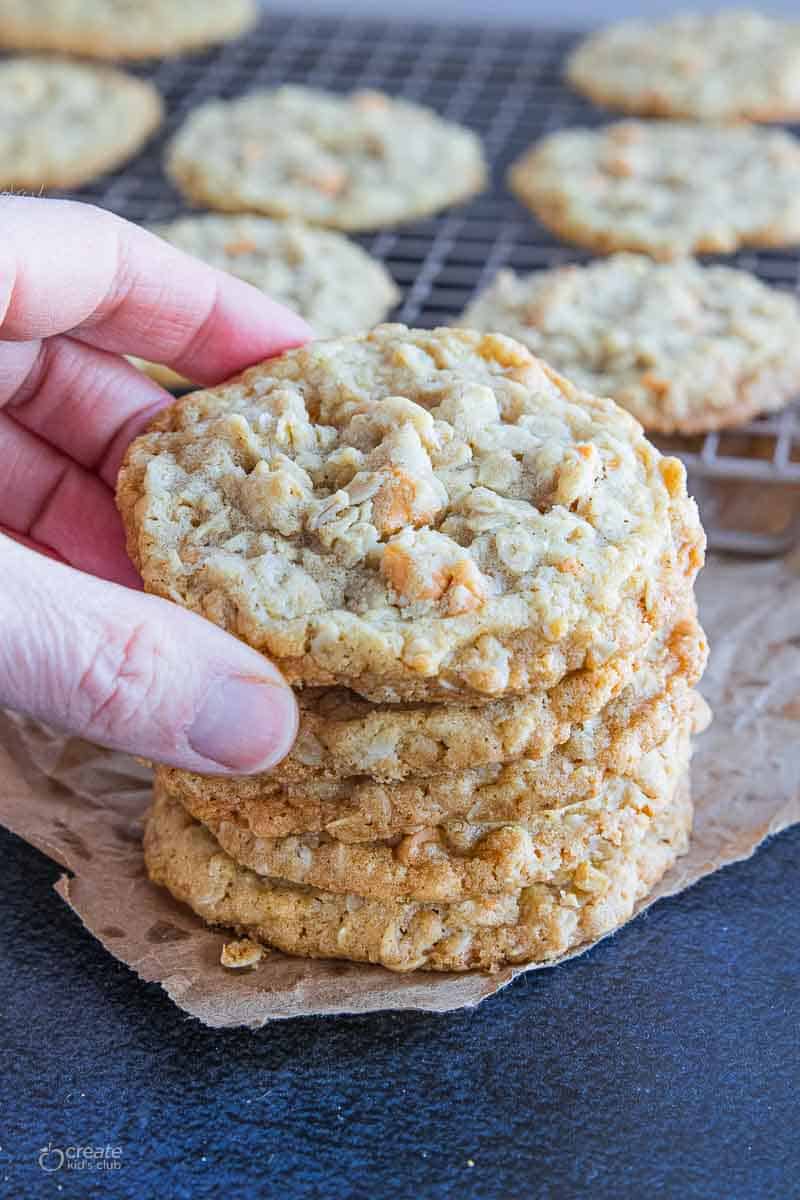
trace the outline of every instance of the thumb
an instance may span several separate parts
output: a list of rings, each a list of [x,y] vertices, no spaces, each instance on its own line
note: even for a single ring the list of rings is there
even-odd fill
[[[286,755],[297,732],[297,711],[292,692],[271,662],[211,623],[164,600],[103,581],[46,558],[0,535],[0,703],[99,743],[202,774],[247,773],[268,769]]]

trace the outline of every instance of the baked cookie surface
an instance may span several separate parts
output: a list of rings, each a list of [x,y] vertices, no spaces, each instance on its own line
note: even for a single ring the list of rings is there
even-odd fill
[[[715,13],[682,13],[661,22],[632,21],[611,26],[585,39],[568,59],[566,72],[569,82],[596,102],[635,115],[673,117],[710,121],[745,120],[765,121],[792,120],[800,117],[800,23],[777,20],[749,10],[725,10]]]
[[[145,830],[145,859],[151,879],[165,887],[209,923],[233,928],[243,935],[289,953],[379,963],[393,970],[433,969],[438,970],[496,969],[505,964],[552,960],[584,942],[613,930],[632,915],[636,904],[687,849],[692,813],[687,785],[681,780],[670,802],[638,825],[638,834],[621,847],[604,841],[574,867],[560,872],[555,881],[532,884],[517,891],[451,903],[365,899],[263,877],[235,863],[212,836],[175,801],[158,791]]]
[[[479,139],[471,131],[441,118],[430,109],[376,92],[356,92],[346,96],[299,86],[285,86],[273,91],[252,92],[232,101],[212,101],[195,109],[174,138],[167,156],[167,170],[192,203],[223,210],[260,212],[348,230],[369,230],[430,214],[479,192],[486,182],[486,168]]]
[[[0,0],[0,46],[11,49],[69,53],[90,57],[134,60],[173,55],[202,48],[240,35],[255,24],[258,14],[256,0],[160,0],[4,0]]]
[[[485,292],[465,311],[458,323],[479,330],[499,330],[520,341],[579,386],[598,395],[608,395],[634,415],[648,431],[689,434],[717,429],[746,421],[758,413],[779,409],[800,393],[800,305],[792,294],[771,288],[749,273],[721,266],[703,266],[692,260],[660,264],[646,257],[622,254],[582,267],[570,266],[521,277],[503,270]]]
[[[663,457],[645,440],[636,421],[613,404],[580,392],[510,339],[460,330],[410,331],[402,326],[381,326],[369,334],[312,344],[260,365],[218,388],[192,393],[161,413],[129,450],[119,476],[118,501],[128,533],[128,550],[150,590],[196,610],[272,657],[292,684],[342,685],[379,702],[438,698],[479,702],[551,688],[567,674],[642,646],[684,610],[703,551],[703,534],[678,461]]]
[[[262,216],[205,214],[182,217],[169,224],[153,227],[154,232],[178,248],[248,282],[306,318],[317,336],[329,337],[370,328],[383,319],[399,299],[399,292],[384,266],[355,243],[337,232],[308,227],[295,221],[276,221]],[[167,367],[135,360],[148,374],[169,386],[183,386],[187,381]]]
[[[0,188],[76,187],[123,163],[137,151],[162,121],[162,105],[158,92],[150,84],[113,68],[42,58],[22,57],[0,61]]]
[[[786,132],[750,126],[716,126],[668,121],[658,122],[623,121],[597,129],[572,128],[552,134],[531,147],[509,170],[509,185],[546,227],[561,237],[603,253],[619,250],[640,251],[665,261],[697,252],[730,253],[743,246],[784,246],[800,242],[800,143]]]

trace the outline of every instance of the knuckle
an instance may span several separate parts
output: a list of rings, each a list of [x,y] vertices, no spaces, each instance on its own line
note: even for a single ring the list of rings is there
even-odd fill
[[[158,641],[156,632],[147,624],[140,624],[122,633],[112,632],[98,642],[90,662],[79,679],[74,699],[77,722],[85,735],[99,739],[118,740],[126,731],[159,708],[161,700]]]

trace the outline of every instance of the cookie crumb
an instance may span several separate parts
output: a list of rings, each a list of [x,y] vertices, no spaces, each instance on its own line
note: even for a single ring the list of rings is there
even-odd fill
[[[220,962],[223,967],[233,970],[241,970],[254,968],[264,957],[264,948],[259,944],[249,939],[245,938],[225,943],[222,948]]]

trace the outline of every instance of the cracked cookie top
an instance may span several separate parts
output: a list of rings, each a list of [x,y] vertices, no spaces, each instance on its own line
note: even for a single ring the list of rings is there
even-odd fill
[[[457,330],[414,331],[388,324],[361,336],[318,342],[262,364],[222,386],[191,394],[164,411],[128,450],[117,492],[131,553],[148,589],[196,610],[270,655],[294,684],[343,684],[373,700],[470,697],[476,702],[552,686],[569,670],[592,666],[639,644],[685,603],[702,556],[702,533],[681,465],[649,445],[636,422],[611,402],[582,393],[508,337]]]

